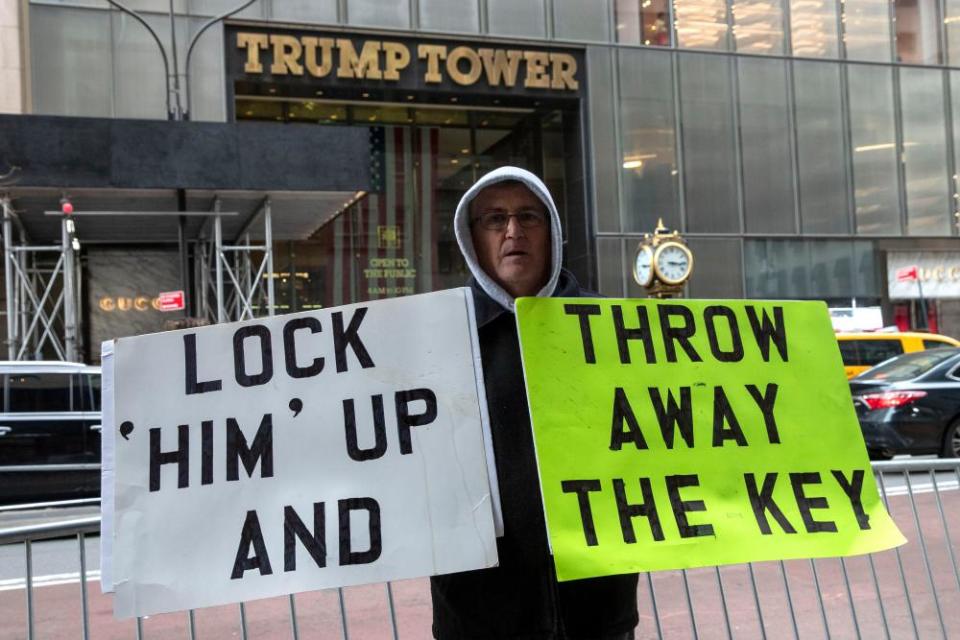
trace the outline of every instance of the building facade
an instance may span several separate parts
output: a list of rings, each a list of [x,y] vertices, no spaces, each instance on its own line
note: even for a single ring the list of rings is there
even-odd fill
[[[274,277],[279,310],[295,310],[457,286],[466,275],[450,227],[458,196],[479,174],[501,163],[521,164],[544,175],[565,214],[568,262],[581,280],[609,296],[643,296],[629,274],[636,244],[659,220],[686,235],[697,260],[687,293],[691,297],[823,299],[833,306],[883,306],[885,324],[923,325],[960,335],[960,245],[957,234],[960,91],[960,3],[956,0],[511,0],[256,0],[236,16],[201,33],[184,72],[189,40],[211,19],[241,4],[238,0],[174,0],[171,20],[168,0],[128,0],[153,28],[173,59],[173,25],[180,90],[173,101],[191,121],[271,123],[275,126],[365,127],[369,133],[369,185],[331,198],[317,193],[309,205],[315,224],[274,242]],[[157,44],[142,24],[102,0],[0,0],[0,72],[10,90],[0,107],[11,112],[79,117],[167,120],[171,101]],[[927,294],[922,305],[912,286],[896,285],[895,271],[914,264]],[[91,246],[93,264],[104,267]]]

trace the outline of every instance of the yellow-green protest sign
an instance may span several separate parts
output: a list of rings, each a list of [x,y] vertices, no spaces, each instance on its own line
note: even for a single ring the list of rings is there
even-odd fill
[[[703,301],[524,298],[517,303],[517,319],[548,530],[560,581],[631,572],[674,569],[754,561],[863,554],[893,547],[906,542],[880,501],[825,305],[815,302]]]

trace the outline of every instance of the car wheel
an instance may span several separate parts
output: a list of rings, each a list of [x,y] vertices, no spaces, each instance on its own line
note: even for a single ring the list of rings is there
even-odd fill
[[[960,458],[960,419],[950,424],[945,433],[941,450],[939,455],[943,458]]]
[[[879,461],[884,461],[891,460],[894,454],[890,451],[886,449],[868,449],[868,455],[870,460]]]

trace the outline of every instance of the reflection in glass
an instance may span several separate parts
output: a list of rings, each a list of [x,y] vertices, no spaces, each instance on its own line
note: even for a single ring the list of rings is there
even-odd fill
[[[851,65],[848,69],[851,131],[853,158],[856,231],[861,234],[900,234],[900,212],[891,68]]]
[[[745,219],[746,232],[796,233],[794,202],[793,172],[789,134],[790,127],[788,115],[785,61],[759,58],[740,58],[738,62],[739,82],[740,125],[742,151]]]
[[[520,2],[513,0],[487,0],[489,29],[491,34],[541,37],[545,37],[545,21],[544,0],[527,0]]]
[[[955,99],[951,101],[951,114],[953,125],[953,133],[954,167],[960,167],[960,100]],[[960,181],[956,172],[951,178],[950,184],[952,212],[954,221],[960,228]],[[949,72],[950,78],[950,88],[952,96],[960,96],[960,72],[956,71]]]
[[[590,89],[588,93],[591,138],[590,142],[595,184],[594,192],[596,224],[599,231],[620,232],[619,202],[617,180],[620,165],[618,161],[616,133],[612,124],[615,119],[615,102],[608,97],[613,95],[614,74],[612,58],[612,47],[587,47],[587,69],[590,80]]]
[[[744,244],[744,269],[746,276],[746,298],[825,299],[829,302],[848,306],[852,299],[872,299],[880,296],[871,243],[862,241],[834,240],[809,240],[747,239]]]
[[[900,69],[900,84],[902,99],[904,168],[908,218],[907,223],[907,233],[913,235],[950,235],[950,214],[946,165],[947,161],[945,118],[943,108],[943,93],[942,74],[939,70],[904,67]]]
[[[336,23],[336,4],[311,0],[280,0],[272,3],[270,9],[270,15],[273,20],[277,20],[314,23]],[[195,2],[195,0],[191,0],[191,9]]]
[[[693,298],[735,299],[743,297],[743,279],[740,240],[733,238],[689,238],[689,245],[695,257],[695,262],[688,287],[688,295]]]
[[[604,296],[619,297],[624,295],[623,287],[624,275],[629,267],[631,258],[627,256],[625,261],[621,256],[622,241],[618,238],[599,238],[596,240],[599,293]]]
[[[684,159],[687,232],[740,232],[732,118],[730,59],[724,56],[688,53],[679,55],[682,137]]]
[[[895,5],[897,61],[918,64],[939,64],[940,60],[938,29],[939,25],[937,0],[893,0]]]
[[[944,21],[946,32],[946,47],[948,60],[948,64],[954,66],[960,66],[960,0],[944,0],[946,14]]]
[[[32,75],[32,96],[34,112],[40,114],[108,117],[112,115],[111,96],[113,92],[112,76],[110,72],[112,56],[110,14],[106,12],[38,5],[30,5],[30,40],[35,43],[57,43],[57,46],[33,46],[30,52],[30,68]],[[163,73],[158,64],[158,73],[141,75],[142,83],[154,78],[162,94]],[[91,73],[92,69],[105,70],[105,72]],[[85,82],[78,82],[77,78],[83,78]]]
[[[845,151],[839,65],[834,63],[793,61],[796,117],[798,168],[802,230],[806,233],[850,233],[847,157]]]
[[[677,45],[684,48],[719,49],[724,50],[729,49],[728,37],[727,8],[725,0],[674,0],[674,15]]]
[[[890,13],[888,0],[846,0],[840,5],[843,9],[844,41],[848,58],[853,59],[876,61],[890,61],[891,53],[891,44]]]
[[[381,26],[401,28],[409,28],[409,0],[347,0],[347,18],[352,25],[369,26]]]
[[[626,49],[620,52],[621,119],[622,139],[621,183],[625,210],[624,230],[650,232],[655,228],[658,218],[662,218],[669,228],[680,228],[677,201],[677,169],[675,161],[675,134],[671,55],[666,52],[637,49]]]
[[[670,46],[670,29],[668,0],[617,0],[614,4],[617,39],[620,43],[666,46]]]
[[[479,15],[478,3],[474,0],[417,0],[419,4],[419,12],[420,26],[425,29],[431,29],[451,31],[470,32],[479,32]]]
[[[579,0],[553,0],[553,21],[556,37],[563,39],[602,41],[606,42],[610,40],[609,31],[608,15],[606,11],[600,10],[592,3]],[[446,3],[450,0],[438,0]]]
[[[783,54],[783,24],[782,8],[779,0],[733,0],[732,7],[736,51],[741,52]]]
[[[836,16],[837,6],[835,0],[791,0],[790,7],[791,32],[793,55],[803,57],[826,57],[833,58],[838,57],[837,40],[837,20]]]

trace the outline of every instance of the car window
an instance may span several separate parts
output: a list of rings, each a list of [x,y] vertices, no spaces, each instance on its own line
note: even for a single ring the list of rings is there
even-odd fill
[[[858,341],[852,340],[842,340],[838,342],[843,364],[846,366],[861,366],[861,360],[859,350],[857,345]]]
[[[924,349],[930,349],[948,347],[954,346],[949,343],[937,340],[923,339],[923,345]]]
[[[879,381],[889,381],[894,382],[914,379],[947,360],[956,356],[960,352],[958,348],[924,350],[903,355],[895,359],[875,367],[857,376],[857,380],[868,381],[872,380]]]
[[[22,374],[4,374],[4,410],[9,413],[30,412],[60,412],[73,410],[73,396],[72,389],[74,382],[72,374],[50,373],[26,373]]]
[[[97,374],[83,374],[84,386],[84,410],[91,411],[101,411],[101,377]]]
[[[902,344],[899,339],[881,339],[877,340],[857,340],[860,359],[859,365],[873,366],[903,353],[903,349]]]

